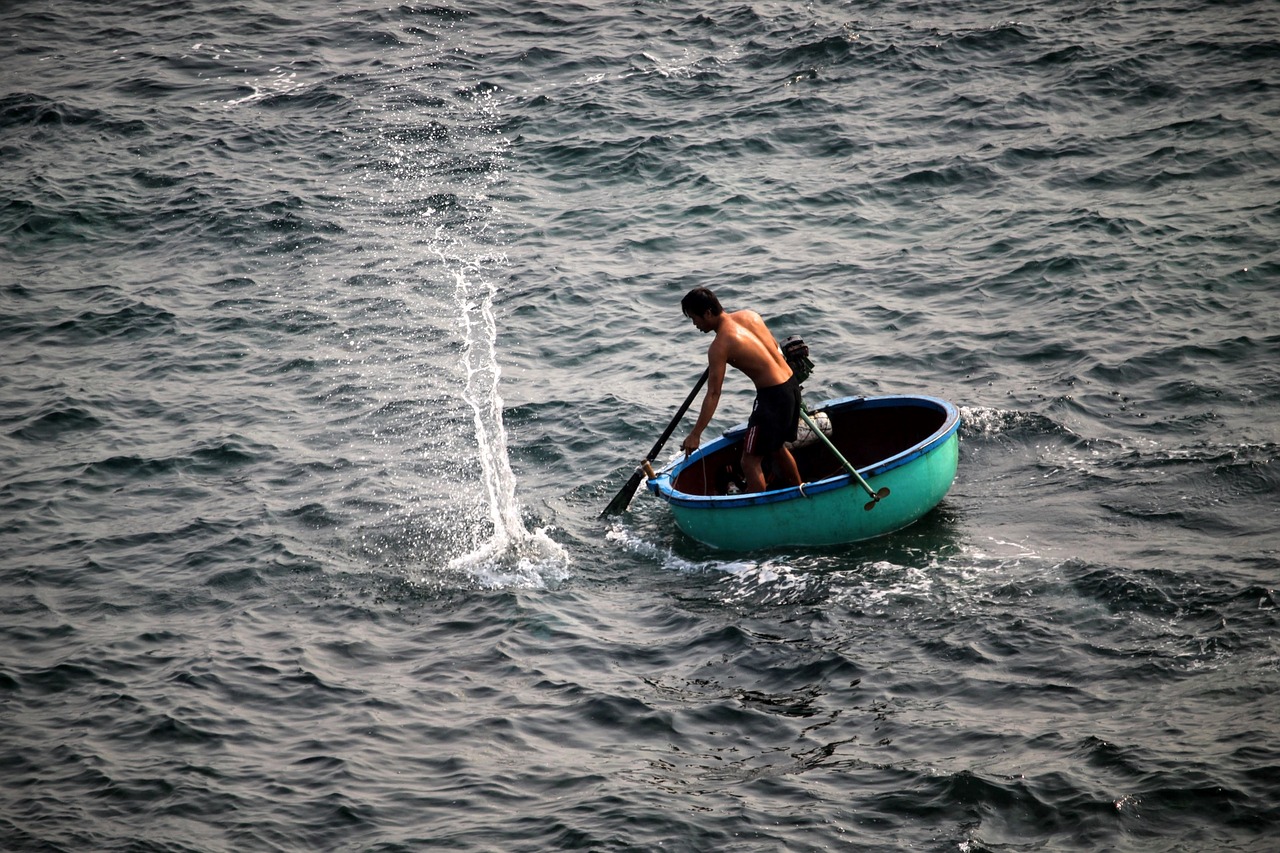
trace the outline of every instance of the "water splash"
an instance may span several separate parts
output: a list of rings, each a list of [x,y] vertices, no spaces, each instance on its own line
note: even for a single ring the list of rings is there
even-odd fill
[[[397,290],[418,324],[432,327],[411,357],[414,364],[432,363],[406,384],[425,388],[422,398],[435,400],[420,416],[418,450],[427,488],[409,498],[412,531],[401,541],[427,568],[420,581],[492,588],[537,588],[568,576],[567,552],[547,534],[548,528],[527,526],[517,497],[503,416],[495,307],[505,265],[500,230],[502,215],[493,201],[508,180],[507,147],[499,101],[491,90],[464,75],[448,80],[438,77],[436,63],[417,57],[398,73],[399,86],[386,92],[386,113],[370,160],[376,165],[366,177],[381,189],[380,214],[395,230],[393,257],[387,263],[396,270]],[[442,29],[426,55],[449,48],[455,34]],[[387,226],[379,222],[374,231],[384,234]]]
[[[548,534],[546,528],[529,529],[524,523],[516,493],[516,479],[510,465],[500,386],[501,373],[496,352],[497,326],[493,306],[496,289],[491,278],[484,273],[483,258],[450,259],[438,248],[437,255],[453,272],[456,299],[460,308],[464,342],[463,365],[466,379],[463,397],[472,410],[478,456],[492,530],[490,538],[470,553],[451,559],[449,569],[466,571],[486,586],[541,586],[549,579],[562,579],[567,572],[568,554]],[[437,246],[447,245],[441,229],[437,229]]]

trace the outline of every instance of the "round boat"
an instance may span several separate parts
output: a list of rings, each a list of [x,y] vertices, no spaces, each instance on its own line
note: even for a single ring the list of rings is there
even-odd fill
[[[875,502],[824,441],[799,442],[791,448],[804,483],[745,495],[740,465],[741,444],[746,431],[745,423],[659,470],[646,486],[669,504],[676,523],[685,534],[713,548],[747,550],[793,545],[832,545],[877,537],[906,527],[930,511],[943,499],[953,482],[958,462],[959,411],[950,402],[927,396],[894,395],[871,397],[846,397],[825,401],[810,411],[816,420],[829,422],[829,440],[862,477],[873,493],[887,488],[890,493]]]

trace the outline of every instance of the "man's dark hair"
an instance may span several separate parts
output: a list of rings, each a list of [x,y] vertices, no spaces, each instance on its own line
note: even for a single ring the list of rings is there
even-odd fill
[[[723,308],[717,297],[709,288],[699,287],[688,292],[683,298],[681,302],[682,311],[685,316],[690,318],[703,315],[708,311],[712,312],[713,316],[717,316],[723,313]]]

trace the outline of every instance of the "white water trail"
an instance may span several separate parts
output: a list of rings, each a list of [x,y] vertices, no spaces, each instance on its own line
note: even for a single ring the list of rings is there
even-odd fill
[[[444,330],[456,325],[461,334],[462,398],[471,411],[474,435],[451,445],[454,454],[476,454],[482,492],[472,507],[469,482],[449,485],[462,487],[458,517],[441,522],[444,544],[470,550],[448,560],[447,570],[485,588],[537,588],[568,576],[569,557],[544,528],[528,529],[523,519],[510,460],[500,387],[501,374],[497,349],[498,327],[494,307],[499,292],[497,282],[506,259],[489,230],[497,215],[491,194],[507,180],[504,155],[507,140],[496,128],[500,125],[499,105],[491,95],[462,80],[454,82],[449,111],[438,115],[435,107],[423,108],[421,99],[391,100],[384,142],[394,182],[386,197],[395,210],[407,203],[414,208],[411,237],[400,246],[421,247],[436,260],[429,264],[431,280],[453,281],[451,306],[439,304],[447,289],[428,288],[425,308]],[[417,66],[405,73],[432,95],[441,94],[442,80],[422,77]],[[442,31],[443,40],[431,49],[447,49],[452,36]],[[472,469],[465,465],[458,469],[469,478]],[[420,129],[434,126],[438,129],[424,134]],[[428,465],[441,462],[429,454]]]
[[[543,586],[547,580],[561,579],[567,574],[568,554],[541,528],[531,530],[525,525],[516,493],[516,477],[511,469],[500,389],[501,372],[496,352],[497,324],[493,307],[496,289],[479,260],[448,259],[440,249],[435,250],[454,276],[456,300],[460,308],[464,345],[463,365],[466,377],[464,398],[472,410],[478,458],[492,526],[491,537],[470,553],[451,559],[449,568],[470,573],[485,586]],[[437,230],[436,246],[445,245],[442,230]]]

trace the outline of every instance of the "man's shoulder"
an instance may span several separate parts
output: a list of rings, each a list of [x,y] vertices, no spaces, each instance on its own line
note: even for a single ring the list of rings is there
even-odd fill
[[[767,327],[761,315],[754,311],[749,309],[743,309],[733,313],[731,316],[735,325],[749,332],[753,335],[759,337]]]

